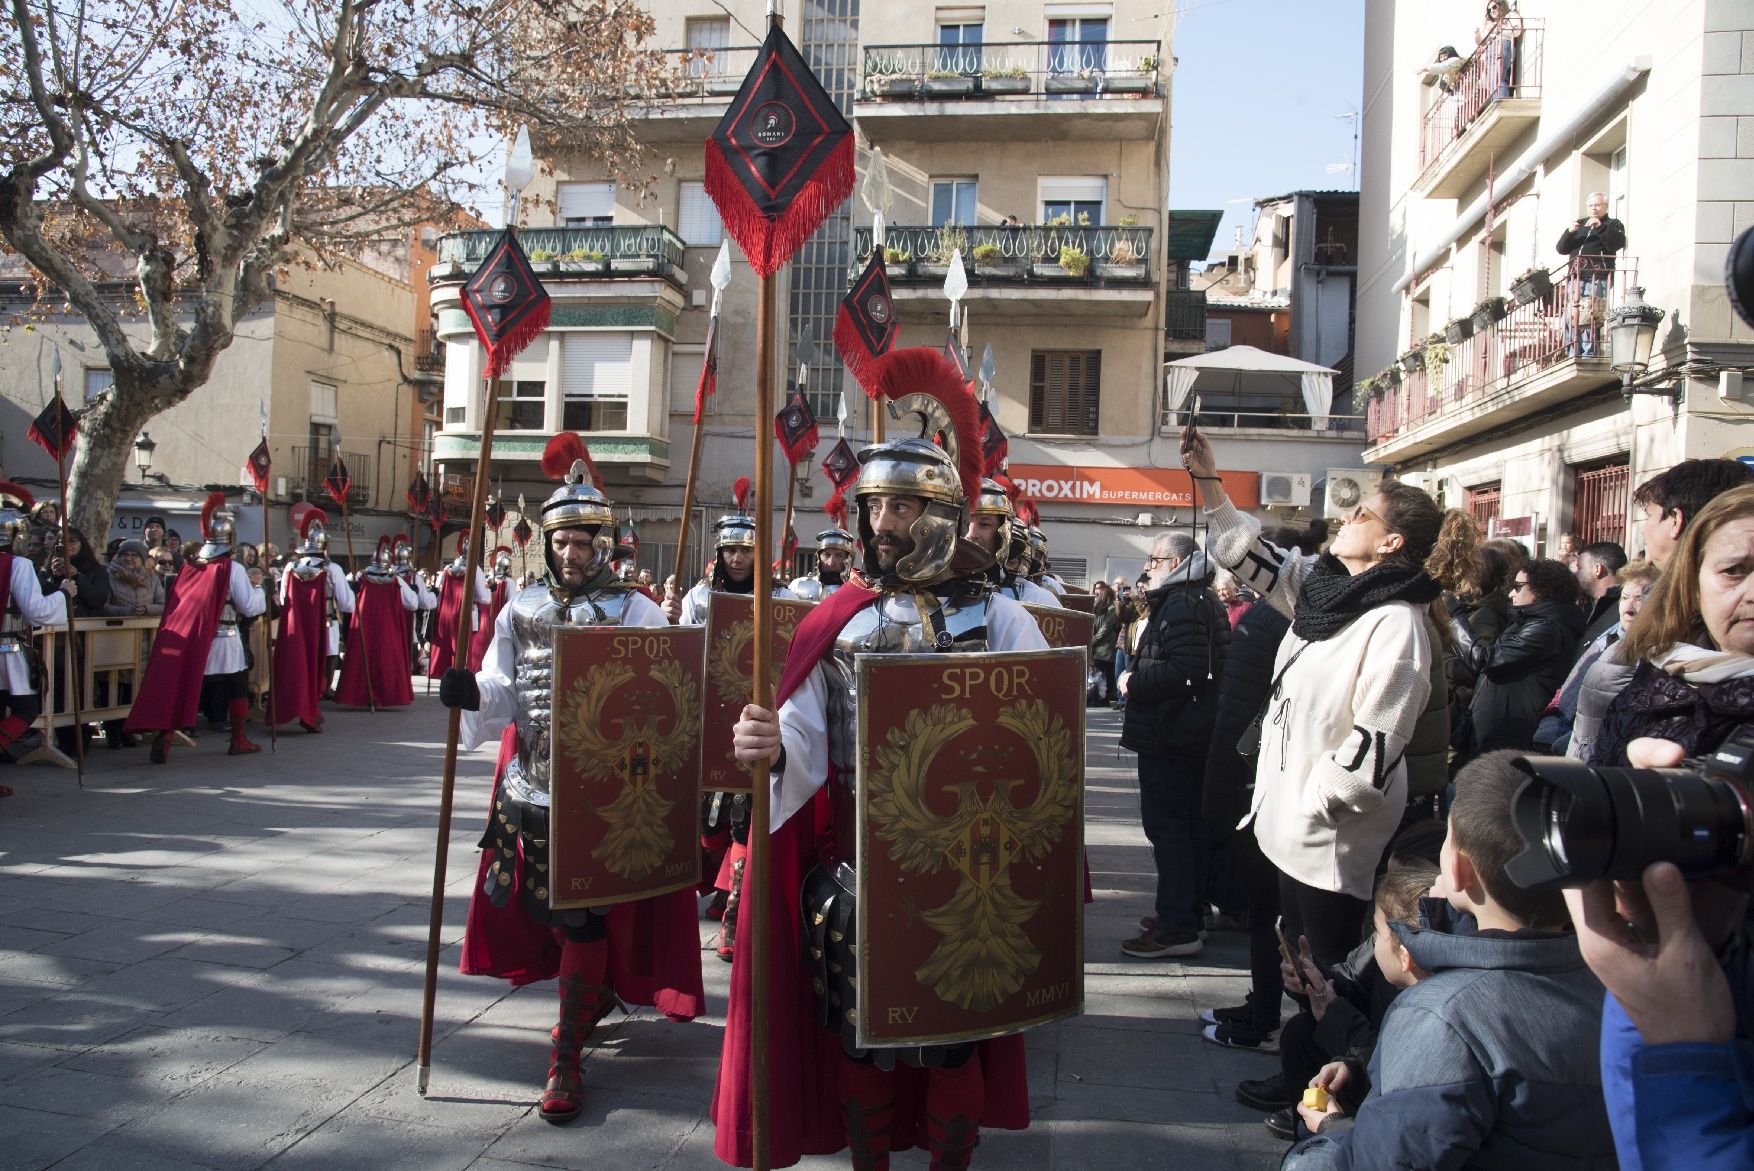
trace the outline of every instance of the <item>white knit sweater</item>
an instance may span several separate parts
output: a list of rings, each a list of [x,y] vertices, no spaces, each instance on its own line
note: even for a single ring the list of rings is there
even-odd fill
[[[1310,886],[1369,900],[1376,866],[1401,821],[1406,801],[1405,752],[1430,693],[1431,649],[1418,605],[1399,601],[1370,609],[1328,640],[1310,643],[1290,632],[1280,644],[1274,669],[1279,682],[1264,719],[1250,819],[1263,854],[1282,872]],[[1227,505],[1207,513],[1210,524],[1209,549],[1215,559],[1257,590],[1275,607],[1290,615],[1315,558],[1280,549],[1261,538],[1258,522]]]

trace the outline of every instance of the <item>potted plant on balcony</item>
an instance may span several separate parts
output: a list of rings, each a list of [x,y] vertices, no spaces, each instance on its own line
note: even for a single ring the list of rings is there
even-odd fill
[[[1445,341],[1451,344],[1459,344],[1472,336],[1474,332],[1474,324],[1472,316],[1456,318],[1445,325],[1443,333]]]
[[[1402,367],[1398,364],[1392,364],[1379,372],[1375,379],[1376,384],[1384,393],[1393,391],[1400,385],[1402,378]]]
[[[1449,344],[1436,334],[1427,340],[1423,350],[1423,362],[1428,377],[1435,379],[1440,373],[1443,367],[1449,363],[1451,353]]]
[[[1090,273],[1090,260],[1087,254],[1081,249],[1071,245],[1062,245],[1059,255],[1059,265],[1070,278],[1080,280],[1085,279]]]
[[[1500,295],[1484,298],[1474,309],[1471,316],[1476,333],[1484,332],[1506,317],[1511,307],[1508,299]]]
[[[1146,268],[1137,248],[1130,239],[1123,237],[1116,239],[1110,247],[1107,262],[1099,262],[1096,267],[1098,276],[1106,280],[1126,280],[1133,281],[1143,279],[1146,274]]]
[[[1408,373],[1412,373],[1422,368],[1424,364],[1424,343],[1419,343],[1400,355],[1397,360],[1402,370]]]
[[[1536,266],[1519,275],[1511,284],[1512,294],[1518,306],[1530,305],[1546,298],[1552,292],[1552,283],[1550,274],[1546,269]]]
[[[967,255],[969,251],[968,233],[961,227],[947,225],[939,227],[932,251],[920,259],[916,266],[917,275],[924,278],[942,278],[947,275],[953,254],[959,250]]]
[[[1052,73],[1044,80],[1044,93],[1055,94],[1094,93],[1097,87],[1097,77],[1088,70],[1081,69],[1074,71],[1068,71]]]
[[[987,68],[983,70],[980,76],[980,89],[984,94],[997,96],[1026,94],[1031,91],[1031,82],[1027,70],[1021,66]]]
[[[560,264],[557,254],[550,249],[536,248],[528,252],[528,258],[534,267],[545,270],[551,275],[560,273]]]
[[[891,279],[902,278],[911,275],[913,259],[912,253],[902,249],[885,247],[883,251],[886,273]]]
[[[603,252],[581,247],[572,250],[558,258],[558,268],[564,272],[597,275],[608,271],[608,258]]]
[[[1146,56],[1137,65],[1124,61],[1118,61],[1102,75],[1102,88],[1104,92],[1116,94],[1150,94],[1154,90],[1156,78],[1156,57]]]
[[[928,97],[940,97],[963,96],[973,93],[975,77],[949,70],[932,70],[927,73],[923,85],[924,95]]]
[[[1375,378],[1366,378],[1354,383],[1352,394],[1352,403],[1354,410],[1362,412],[1368,408],[1369,401],[1380,390],[1380,385]]]
[[[1021,279],[1025,274],[1024,266],[1019,262],[1006,257],[998,244],[988,242],[975,245],[971,254],[977,276],[990,279]]]

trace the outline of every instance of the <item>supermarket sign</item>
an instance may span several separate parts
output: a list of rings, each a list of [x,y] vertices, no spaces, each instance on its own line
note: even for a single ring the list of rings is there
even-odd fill
[[[1195,499],[1187,470],[1180,468],[1132,468],[1011,464],[1007,472],[1023,491],[1039,503],[1056,502],[1116,506],[1192,507]],[[1251,471],[1219,471],[1219,476],[1233,504],[1244,510],[1258,507],[1260,473]]]

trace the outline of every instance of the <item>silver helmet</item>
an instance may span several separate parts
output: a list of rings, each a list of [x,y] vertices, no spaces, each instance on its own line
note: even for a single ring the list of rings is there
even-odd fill
[[[394,569],[397,574],[406,576],[412,572],[413,567],[412,563],[413,547],[410,537],[406,534],[397,534],[393,541],[393,551]]]
[[[496,581],[506,580],[510,575],[512,564],[512,552],[510,548],[505,546],[500,546],[492,550],[493,564],[493,574]]]
[[[325,557],[327,552],[326,514],[319,509],[311,509],[304,517],[300,525],[300,543],[295,551],[302,556]]]
[[[28,490],[11,482],[0,481],[0,549],[13,550],[15,541],[30,529],[30,513],[35,504],[34,498]]]
[[[204,542],[198,553],[198,558],[204,562],[231,555],[235,532],[236,515],[227,505],[224,494],[216,491],[209,494],[200,513],[200,531]]]
[[[544,559],[553,582],[562,580],[546,536],[562,529],[582,530],[592,534],[593,560],[585,567],[584,580],[587,584],[595,580],[610,563],[614,550],[614,521],[611,503],[604,492],[594,464],[582,439],[571,431],[556,434],[545,447],[541,465],[545,474],[562,482],[541,506],[540,517],[544,540]]]
[[[941,579],[949,570],[958,539],[966,529],[966,504],[954,463],[943,449],[925,439],[897,439],[866,447],[857,454],[862,469],[852,492],[854,522],[864,549],[863,568],[872,579],[885,576],[880,566],[877,544],[865,503],[873,495],[918,497],[925,507],[907,531],[914,548],[897,562],[890,576],[908,584],[927,584]]]
[[[832,549],[841,550],[851,553],[856,551],[855,540],[852,534],[843,529],[837,527],[823,530],[816,535],[816,540],[819,551]]]
[[[1048,543],[1044,532],[1040,527],[1032,525],[1027,527],[1027,562],[1026,571],[1029,576],[1039,575],[1046,570],[1048,562]]]
[[[979,494],[970,507],[971,522],[973,517],[993,517],[996,521],[996,543],[987,551],[1001,562],[1010,560],[1008,553],[1016,528],[1015,510],[1010,496],[998,482],[991,478],[983,478]]]

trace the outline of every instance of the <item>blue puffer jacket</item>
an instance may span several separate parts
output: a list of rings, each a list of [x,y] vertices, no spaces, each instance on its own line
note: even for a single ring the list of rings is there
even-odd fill
[[[1371,1065],[1372,1087],[1351,1130],[1313,1140],[1286,1160],[1286,1167],[1369,1171],[1609,1171],[1617,1165],[1601,1084],[1598,1048],[1602,987],[1581,959],[1575,936],[1533,933],[1452,934],[1393,925],[1417,964],[1433,974],[1396,997],[1383,1023]]]

